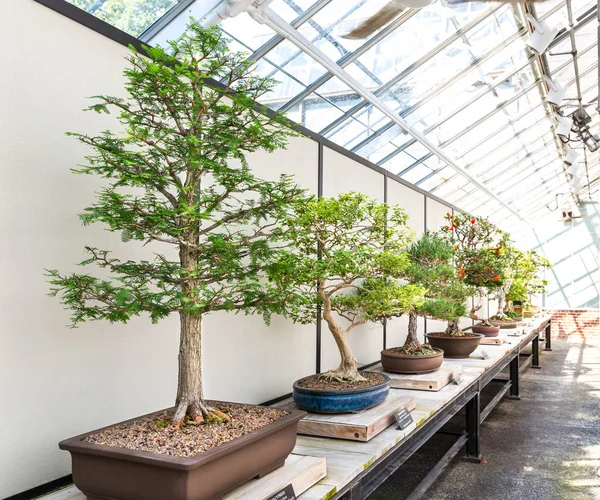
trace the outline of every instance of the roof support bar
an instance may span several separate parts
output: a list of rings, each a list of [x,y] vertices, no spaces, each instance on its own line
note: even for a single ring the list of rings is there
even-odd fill
[[[248,10],[258,21],[266,24],[272,29],[289,40],[299,48],[307,53],[344,83],[354,90],[366,100],[394,121],[410,135],[454,169],[477,186],[490,197],[496,199],[499,203],[524,221],[519,213],[506,203],[484,184],[471,175],[444,152],[423,135],[410,127],[406,122],[388,108],[382,100],[367,89],[358,81],[349,75],[332,60],[300,34],[273,11],[269,8],[259,10],[253,6]]]

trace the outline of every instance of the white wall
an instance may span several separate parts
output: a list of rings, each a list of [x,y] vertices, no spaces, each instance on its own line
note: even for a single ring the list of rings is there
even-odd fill
[[[69,454],[58,450],[57,441],[91,429],[173,404],[179,328],[175,317],[153,326],[145,319],[136,319],[126,326],[92,322],[74,330],[67,328],[68,316],[56,299],[47,297],[48,286],[43,275],[44,268],[75,270],[75,263],[84,259],[84,244],[117,249],[119,256],[135,258],[148,252],[133,244],[123,245],[118,236],[108,233],[99,226],[83,228],[76,214],[91,201],[99,182],[90,177],[72,175],[69,169],[84,161],[85,148],[63,134],[68,130],[92,133],[116,126],[111,116],[81,112],[90,102],[84,97],[101,93],[122,95],[124,59],[128,49],[31,0],[3,0],[0,4],[0,41],[7,50],[0,62],[0,314],[0,497],[8,496],[70,473]],[[205,378],[207,396],[256,403],[290,392],[292,380],[315,371],[316,326],[297,326],[277,317],[269,328],[258,318],[220,314],[207,317],[204,323]],[[317,188],[317,143],[307,138],[294,139],[286,152],[252,155],[249,163],[265,178],[284,172],[296,174],[299,183],[314,193]],[[362,191],[384,201],[384,176],[326,147],[324,151],[324,195],[350,190]],[[368,325],[352,333],[351,343],[360,362],[367,363],[377,359],[384,338],[380,325]],[[388,201],[407,207],[414,229],[424,228],[423,196],[388,179]],[[327,329],[323,328],[323,370],[339,362]],[[404,317],[388,326],[388,345],[399,345],[405,337]],[[443,214],[448,210],[439,203],[434,210]],[[428,205],[428,219],[435,214]]]

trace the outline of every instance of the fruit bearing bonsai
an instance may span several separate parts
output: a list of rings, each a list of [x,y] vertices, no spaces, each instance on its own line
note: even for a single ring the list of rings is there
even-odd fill
[[[453,215],[449,213],[445,217],[449,224],[442,228],[442,233],[454,242],[455,256],[455,262],[458,269],[458,276],[463,279],[464,283],[472,288],[476,298],[470,310],[469,317],[475,321],[481,321],[480,326],[491,327],[488,318],[481,318],[478,313],[482,308],[484,299],[489,293],[502,285],[501,274],[502,268],[494,243],[500,236],[499,230],[486,218],[480,218],[467,214],[459,214]]]
[[[99,95],[88,109],[100,113],[115,112],[122,127],[118,132],[106,131],[99,135],[69,133],[92,150],[76,173],[100,176],[107,181],[92,204],[80,216],[84,224],[105,223],[110,231],[120,233],[123,242],[134,241],[160,244],[166,249],[151,260],[121,260],[108,250],[86,246],[89,257],[81,265],[98,267],[106,278],[81,273],[64,274],[56,270],[47,271],[53,292],[72,313],[72,326],[92,319],[127,323],[132,317],[147,313],[153,323],[172,314],[180,315],[178,386],[172,423],[178,428],[186,418],[200,424],[206,419],[228,421],[228,414],[208,405],[203,394],[201,347],[203,316],[216,310],[263,314],[267,320],[285,301],[284,290],[264,280],[264,269],[274,261],[280,245],[271,244],[280,237],[279,223],[291,202],[303,194],[287,175],[270,182],[255,176],[248,165],[246,155],[259,150],[270,152],[283,147],[293,133],[286,118],[278,114],[265,115],[255,108],[255,101],[272,89],[274,81],[252,75],[252,67],[243,53],[230,52],[219,28],[204,29],[194,22],[179,40],[169,43],[169,49],[146,48],[146,56],[133,51],[125,75],[126,98]]]
[[[281,258],[271,269],[270,278],[295,292],[293,298],[286,303],[286,315],[297,322],[308,324],[315,322],[315,310],[319,310],[317,320],[324,320],[337,345],[341,360],[339,366],[321,375],[322,379],[341,382],[358,383],[368,381],[358,370],[358,363],[350,348],[347,338],[348,334],[357,327],[371,320],[383,317],[389,310],[408,309],[411,303],[422,301],[424,290],[419,287],[398,287],[384,282],[389,278],[401,278],[408,264],[408,257],[404,249],[412,238],[412,232],[406,227],[407,216],[402,209],[379,203],[360,193],[350,192],[331,198],[314,198],[307,202],[296,203],[286,223],[286,236],[292,242],[291,249],[284,251]],[[371,285],[365,285],[365,280],[371,280]]]

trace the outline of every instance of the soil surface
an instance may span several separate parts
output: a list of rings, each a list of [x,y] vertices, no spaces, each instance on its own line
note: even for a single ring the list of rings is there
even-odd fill
[[[453,336],[446,334],[442,332],[437,332],[433,333],[428,333],[427,335],[429,336],[445,338],[460,338],[475,337],[479,337],[482,335],[480,334],[474,334],[466,332],[465,333],[464,331],[462,336]]]
[[[366,381],[348,382],[344,381],[330,380],[324,378],[323,374],[319,375],[314,375],[301,379],[298,383],[299,386],[304,388],[316,390],[340,390],[338,391],[372,387],[382,383],[386,380],[383,375],[377,373],[364,371],[360,374],[367,379]]]
[[[188,422],[183,424],[179,429],[174,428],[170,422],[175,409],[171,409],[126,423],[116,425],[85,438],[86,442],[103,445],[157,453],[181,457],[191,457],[238,438],[278,420],[288,414],[286,411],[268,407],[208,401],[209,405],[219,409],[230,416],[231,420],[225,423],[219,422],[205,423],[200,425]]]
[[[441,351],[425,345],[422,345],[418,348],[413,348],[407,351],[406,349],[402,348],[390,348],[383,351],[387,355],[396,357],[417,356],[431,356],[441,354]]]

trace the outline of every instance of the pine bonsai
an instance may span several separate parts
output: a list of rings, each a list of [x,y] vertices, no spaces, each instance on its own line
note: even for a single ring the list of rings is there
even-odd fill
[[[463,280],[465,284],[472,287],[476,299],[468,315],[475,321],[480,321],[482,326],[491,326],[487,318],[481,318],[477,313],[482,308],[484,298],[503,284],[501,276],[502,267],[497,250],[494,245],[501,236],[501,232],[486,218],[477,218],[469,214],[459,214],[453,215],[449,213],[445,217],[449,224],[441,229],[443,233],[455,243],[455,262],[458,269],[458,276]]]
[[[100,319],[124,323],[145,312],[154,323],[176,312],[180,319],[180,339],[178,385],[173,423],[177,428],[187,417],[201,424],[207,417],[228,420],[224,413],[207,405],[203,394],[201,353],[202,317],[215,310],[265,314],[266,319],[285,302],[282,289],[264,281],[264,268],[274,262],[278,249],[271,243],[281,235],[277,224],[292,201],[302,194],[287,175],[273,182],[257,178],[247,164],[246,154],[260,150],[270,152],[283,147],[293,133],[281,115],[266,116],[255,109],[255,101],[272,89],[274,81],[251,75],[252,68],[243,53],[230,52],[219,28],[204,29],[194,22],[178,41],[169,43],[169,50],[146,47],[147,57],[133,51],[125,73],[127,97],[98,96],[89,109],[101,113],[116,112],[123,130],[117,133],[108,131],[96,136],[70,133],[93,151],[76,173],[102,176],[108,183],[80,217],[85,225],[97,222],[105,223],[110,231],[121,233],[122,240],[164,244],[165,254],[155,254],[154,260],[122,261],[106,250],[87,246],[89,258],[80,265],[100,267],[107,279],[87,274],[63,274],[56,270],[48,271],[52,292],[72,313],[72,325]],[[223,81],[230,90],[224,90],[216,81]]]
[[[419,316],[442,320],[456,320],[467,311],[460,304],[448,299],[446,295],[449,289],[453,289],[456,285],[456,272],[452,262],[454,250],[452,244],[438,235],[426,232],[422,237],[408,248],[410,263],[404,277],[409,283],[426,289],[425,300],[415,304],[408,312],[408,334],[403,347],[399,349],[399,353],[412,356],[417,355],[429,355],[436,354],[435,350],[428,345],[420,344],[417,335],[417,320]],[[453,329],[455,335],[457,329]]]
[[[317,321],[324,319],[339,349],[341,360],[339,367],[324,374],[324,378],[348,382],[356,382],[366,380],[358,371],[358,363],[348,344],[347,335],[358,326],[400,310],[406,310],[422,300],[424,289],[414,286],[401,287],[385,281],[390,278],[401,278],[408,264],[408,257],[404,249],[412,238],[412,233],[406,226],[407,215],[402,209],[381,204],[360,193],[346,193],[333,198],[312,199],[308,202],[296,204],[286,223],[287,236],[291,241],[293,250],[286,251],[282,258],[271,270],[270,278],[284,287],[291,287],[295,292],[294,299],[286,302],[286,315],[295,321],[306,324],[314,323],[316,306],[320,306]]]

